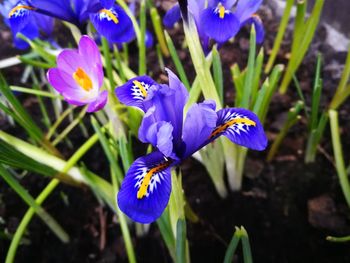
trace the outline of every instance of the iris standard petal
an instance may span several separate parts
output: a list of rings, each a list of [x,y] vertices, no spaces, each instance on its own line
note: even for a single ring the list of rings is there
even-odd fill
[[[168,28],[172,28],[175,24],[176,23],[180,20],[181,16],[181,13],[180,6],[177,4],[172,7],[172,8],[167,11],[163,19],[163,24]]]
[[[166,69],[168,74],[169,80],[169,85],[159,85],[159,89],[153,90],[151,89],[149,97],[145,102],[145,107],[150,108],[155,106],[154,114],[153,115],[156,121],[165,121],[171,123],[174,128],[173,134],[174,140],[174,145],[180,143],[183,123],[183,109],[187,101],[188,97],[188,93],[185,87],[182,83],[174,73],[168,69]]]
[[[204,146],[211,134],[213,130],[216,126],[218,116],[215,111],[215,102],[211,100],[207,100],[202,103],[192,105],[188,111],[184,124],[182,138],[184,142],[184,146],[185,148],[181,157],[182,158],[186,158],[190,156]]]
[[[208,8],[203,11],[201,15],[201,22],[203,29],[204,33],[209,37],[213,39],[218,42],[225,42],[236,35],[240,27],[240,22],[232,12],[228,10],[220,11],[223,9],[217,8],[211,9],[213,8]]]
[[[154,117],[155,106],[147,110],[142,120],[138,133],[139,140],[145,143],[150,143],[160,151],[164,156],[173,158],[177,158],[175,154],[173,154],[173,136],[172,134],[174,129],[171,123],[163,121],[157,121]]]
[[[262,0],[239,0],[236,9],[235,14],[241,23],[251,17],[259,8],[262,3]]]
[[[153,152],[153,153],[137,159],[131,166],[125,178],[122,183],[120,190],[117,197],[118,205],[121,211],[135,221],[141,223],[151,223],[161,216],[168,203],[171,191],[171,169],[172,161],[167,159],[159,152]]]
[[[145,112],[146,112],[146,108],[145,107],[144,102],[148,95],[151,86],[158,85],[153,79],[148,76],[139,76],[141,77],[136,77],[131,79],[128,81],[123,85],[116,88],[115,91],[117,98],[124,104],[128,106],[134,106],[139,108]]]
[[[233,6],[237,1],[238,0],[208,0],[208,6],[211,7],[215,7],[220,3],[227,9],[231,9]]]
[[[99,33],[100,34],[108,39],[111,43],[119,43],[128,42],[132,40],[135,36],[135,34],[131,20],[122,8],[117,5],[115,5],[108,9],[104,8],[100,10],[96,13],[90,15],[91,22]]]
[[[254,150],[264,150],[267,145],[267,138],[265,134],[262,126],[257,116],[252,112],[248,110],[239,108],[226,108],[217,112],[218,117],[216,127],[210,135],[211,141],[221,135],[223,135],[230,139],[233,142],[237,144]]]
[[[108,92],[106,90],[101,92],[96,100],[88,104],[87,112],[95,112],[103,108],[105,105],[107,101],[108,96]]]

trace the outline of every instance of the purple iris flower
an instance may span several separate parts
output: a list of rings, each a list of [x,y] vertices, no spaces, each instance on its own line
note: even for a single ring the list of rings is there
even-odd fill
[[[27,38],[32,40],[39,37],[50,40],[52,34],[54,22],[52,18],[42,15],[37,13],[29,12],[30,8],[28,9],[23,8],[21,12],[17,9],[13,7],[17,6],[23,6],[27,3],[23,1],[13,0],[8,0],[1,4],[0,5],[0,12],[4,19],[4,23],[11,28],[14,43],[17,49],[25,49],[29,47],[29,44],[16,36],[17,33],[21,33]],[[18,23],[18,19],[21,17],[26,17],[22,23]]]
[[[145,156],[138,158],[131,166],[127,173],[117,197],[119,208],[127,215],[135,221],[142,223],[150,223],[156,220],[162,213],[167,205],[171,191],[171,168],[220,136],[224,135],[236,144],[256,150],[264,150],[267,145],[267,140],[262,126],[257,116],[249,110],[237,108],[227,108],[215,111],[216,106],[214,101],[208,100],[191,106],[183,120],[184,107],[188,98],[188,92],[176,75],[167,69],[169,77],[169,85],[159,84],[147,76],[136,77],[116,89],[116,94],[120,101],[129,106],[135,106],[145,112],[139,131],[138,137],[142,142],[152,144],[157,150]]]
[[[85,27],[89,18],[99,34],[107,38],[110,42],[117,43],[130,42],[135,36],[135,34],[131,20],[120,6],[116,5],[113,0],[23,0],[15,3],[9,13],[9,19],[12,28],[22,28],[26,23],[31,13],[39,13],[75,24],[81,29]]]
[[[188,0],[187,10],[193,15],[202,44],[203,48],[207,52],[209,48],[209,40],[212,39],[221,45],[237,34],[241,27],[247,24],[254,24],[257,32],[257,42],[260,43],[264,40],[264,30],[261,19],[255,14],[262,2],[262,0],[237,0],[224,0],[209,0],[206,7],[206,0]],[[173,27],[176,22],[181,18],[181,13],[179,4],[177,4],[167,12],[163,20],[164,25],[169,28]]]
[[[101,91],[104,76],[103,71],[101,56],[98,48],[94,41],[89,36],[82,36],[79,42],[78,50],[65,50],[60,53],[57,58],[57,68],[53,68],[48,71],[47,76],[49,82],[64,98],[69,103],[77,106],[88,105],[87,112],[94,112],[99,110],[104,107],[107,101],[108,91]]]

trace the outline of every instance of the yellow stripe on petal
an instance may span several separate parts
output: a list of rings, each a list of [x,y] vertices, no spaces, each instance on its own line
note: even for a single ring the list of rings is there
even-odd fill
[[[79,86],[85,90],[86,91],[90,91],[92,88],[93,87],[91,79],[87,73],[80,67],[78,67],[78,68],[73,74],[73,78]]]
[[[223,6],[220,2],[218,7],[219,9],[219,16],[222,20],[223,19],[225,15],[225,11],[226,11],[224,6]]]
[[[147,92],[146,90],[141,83],[142,82],[140,82],[136,80],[134,80],[133,83],[137,88],[139,88],[144,98],[148,97],[147,96]]]
[[[10,18],[18,11],[22,9],[31,10],[36,10],[36,8],[29,6],[23,5],[20,5],[16,6],[12,9],[11,10],[9,13],[8,17],[9,15],[9,19]]]
[[[167,161],[164,163],[162,163],[155,167],[149,170],[142,180],[142,183],[137,193],[137,198],[140,199],[141,199],[146,196],[148,187],[149,187],[151,180],[152,176],[157,173],[160,172],[170,166],[171,161]]]
[[[247,118],[235,118],[219,126],[211,133],[210,138],[214,137],[218,135],[227,129],[231,126],[235,124],[245,124],[249,126],[256,126],[256,123],[253,121]]]
[[[107,9],[102,9],[98,12],[103,13],[109,18],[116,24],[120,23],[119,22],[119,21],[116,15],[113,15],[115,14],[111,11]]]

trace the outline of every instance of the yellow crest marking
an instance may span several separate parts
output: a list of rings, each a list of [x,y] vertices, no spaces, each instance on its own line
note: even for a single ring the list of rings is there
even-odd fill
[[[79,86],[85,90],[86,91],[90,91],[92,88],[93,87],[92,82],[90,78],[86,73],[81,67],[77,67],[79,68],[73,73],[73,78]]]
[[[140,82],[136,80],[134,80],[133,83],[135,85],[139,88],[144,98],[148,97],[147,96],[147,92],[141,83],[142,82]]]
[[[118,18],[109,10],[107,9],[102,9],[98,12],[106,14],[115,24],[118,24],[119,22]]]
[[[235,124],[243,123],[244,124],[251,126],[256,126],[256,123],[253,121],[247,118],[235,118],[237,119],[233,119],[223,124],[218,127],[211,133],[210,138],[217,136],[219,134],[224,131],[231,126]]]
[[[8,16],[9,16],[10,19],[18,10],[23,9],[32,10],[36,10],[36,8],[29,6],[23,5],[20,5],[16,6],[10,11]]]
[[[220,2],[218,7],[219,9],[219,16],[222,20],[223,19],[225,15],[225,11],[226,11],[224,6],[223,6]]]
[[[167,162],[159,164],[159,165],[149,170],[143,179],[142,183],[137,193],[137,197],[138,199],[142,199],[145,195],[146,197],[147,190],[149,186],[152,176],[156,173],[161,171],[166,168],[170,165],[170,161],[167,161]]]

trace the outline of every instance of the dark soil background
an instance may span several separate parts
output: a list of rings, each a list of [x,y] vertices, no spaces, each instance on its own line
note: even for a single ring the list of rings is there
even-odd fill
[[[228,244],[232,236],[235,226],[243,225],[249,233],[253,255],[255,262],[350,262],[349,243],[330,243],[324,238],[328,235],[346,235],[350,233],[349,217],[350,213],[342,194],[332,159],[332,148],[329,129],[327,128],[315,164],[305,165],[303,161],[307,132],[305,119],[291,129],[274,161],[270,163],[265,162],[267,152],[250,152],[248,156],[242,192],[232,193],[224,200],[219,197],[204,167],[193,159],[186,160],[182,166],[184,189],[188,202],[200,219],[199,223],[187,222],[188,237],[192,262],[222,262]],[[72,241],[67,245],[62,244],[37,217],[32,220],[24,241],[17,253],[16,262],[127,262],[123,241],[115,216],[109,209],[101,206],[90,191],[61,185],[43,205],[64,228],[70,235]],[[336,52],[324,42],[327,33],[322,26],[318,30],[314,42],[297,75],[308,102],[310,102],[317,50],[324,54],[324,63],[322,75],[324,80],[324,88],[320,110],[326,107],[335,91],[346,56],[344,52]],[[248,52],[248,30],[243,30],[233,43],[225,45],[220,51],[222,56],[226,92],[225,97],[228,105],[232,105],[234,94],[229,68],[233,63],[237,63],[243,68],[246,64]],[[136,238],[134,228],[132,232],[138,262],[172,262],[167,249],[155,224],[153,224],[148,235]],[[14,233],[27,208],[20,198],[1,180],[0,185],[0,230]],[[287,111],[298,99],[296,91],[292,85],[286,95],[275,94],[267,119],[266,130],[271,143],[277,134],[286,116]],[[108,164],[101,148],[97,146],[82,159],[90,169],[108,179]],[[341,130],[345,160],[349,160],[350,134],[350,107],[348,101],[339,111]],[[267,32],[264,48],[268,53],[272,46],[279,22],[267,6],[260,11]],[[188,52],[180,49],[183,38],[183,33],[180,27],[170,31],[181,57],[190,78],[194,78],[194,71],[191,65]],[[47,185],[48,181],[34,174],[24,176],[21,182],[34,197]],[[10,35],[4,25],[0,25],[1,34],[0,59],[17,53],[11,46]],[[152,49],[148,51],[148,65],[155,78],[164,79],[157,62],[156,52]],[[33,97],[19,96],[23,103],[39,122],[38,102]],[[9,83],[18,84],[22,67],[17,66],[3,71]],[[17,127],[12,127],[0,116],[0,128],[12,134],[23,136],[23,131]],[[291,35],[289,35],[283,45],[277,61],[286,64]],[[76,148],[84,141],[78,129],[68,135]],[[4,260],[10,241],[0,238],[0,263]],[[69,158],[73,151],[61,148],[62,152]],[[162,1],[161,8],[168,9],[168,1]],[[240,251],[234,262],[242,262]],[[167,59],[166,66],[173,68],[171,61]],[[135,67],[138,59],[134,59]],[[101,242],[106,237],[106,243]]]

